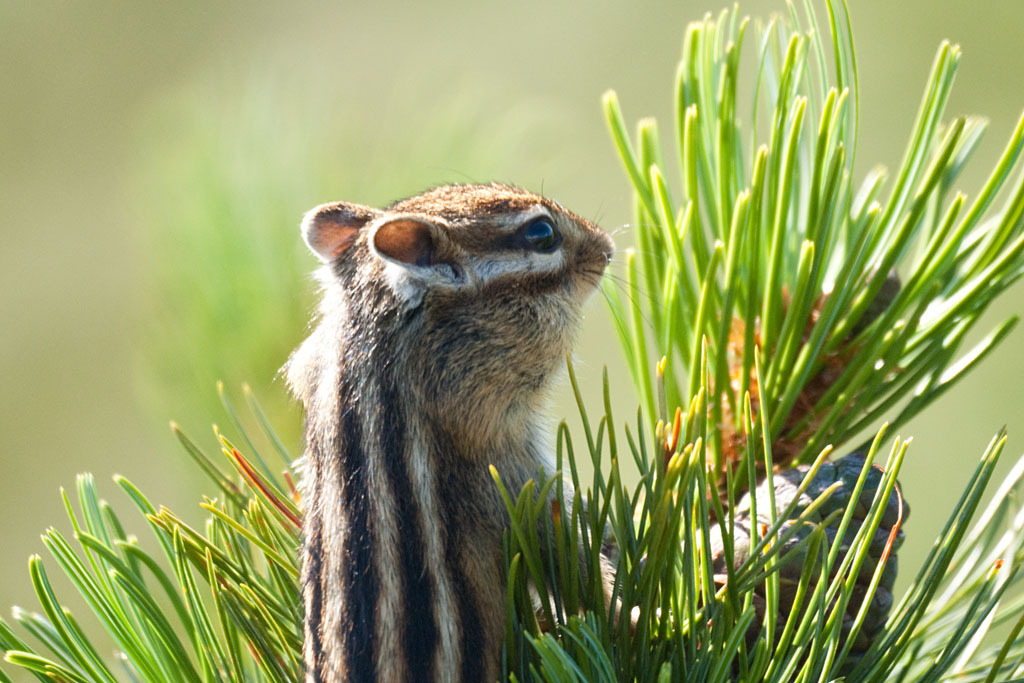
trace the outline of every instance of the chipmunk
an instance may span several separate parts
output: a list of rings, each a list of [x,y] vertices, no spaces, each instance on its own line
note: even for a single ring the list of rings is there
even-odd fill
[[[305,607],[304,659],[307,681],[492,681],[498,679],[504,628],[505,573],[502,540],[508,513],[488,470],[493,463],[510,490],[517,491],[542,470],[554,472],[540,414],[547,391],[571,345],[584,303],[597,287],[615,248],[608,234],[553,201],[510,185],[443,185],[380,210],[343,202],[324,204],[307,213],[301,225],[305,242],[325,265],[319,272],[324,291],[316,327],[286,364],[286,380],[306,410],[306,460],[302,578]]]

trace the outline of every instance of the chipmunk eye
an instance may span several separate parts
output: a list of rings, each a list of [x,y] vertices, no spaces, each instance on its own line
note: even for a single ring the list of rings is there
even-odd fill
[[[547,252],[553,251],[561,242],[561,237],[549,220],[544,218],[540,218],[526,225],[522,230],[522,235],[528,246],[536,251]]]

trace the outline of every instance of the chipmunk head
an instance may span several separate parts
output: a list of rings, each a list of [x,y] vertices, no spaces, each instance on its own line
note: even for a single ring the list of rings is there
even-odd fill
[[[608,236],[593,224],[565,210],[558,203],[508,185],[446,185],[396,203],[383,210],[342,202],[321,205],[307,213],[301,226],[308,247],[342,279],[352,270],[344,264],[369,261],[369,276],[381,271],[400,305],[408,309],[422,305],[429,294],[442,297],[477,296],[508,287],[539,294],[549,289],[559,289],[580,303],[594,290],[615,248]]]
[[[615,247],[601,229],[551,200],[509,185],[443,185],[380,210],[341,202],[322,205],[309,212],[302,223],[304,240],[328,267],[327,288],[338,290],[325,307],[343,305],[349,326],[377,327],[393,341],[407,377],[424,392],[423,398],[438,411],[453,410],[457,401],[460,415],[475,404],[488,404],[504,410],[533,409],[532,404],[569,349],[583,303],[596,288]]]

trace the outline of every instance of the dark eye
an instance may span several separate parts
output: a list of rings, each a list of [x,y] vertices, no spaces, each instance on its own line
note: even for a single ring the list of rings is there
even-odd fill
[[[534,250],[542,252],[551,252],[561,243],[561,237],[552,224],[548,219],[541,218],[533,221],[525,226],[522,230],[522,236],[528,247]]]

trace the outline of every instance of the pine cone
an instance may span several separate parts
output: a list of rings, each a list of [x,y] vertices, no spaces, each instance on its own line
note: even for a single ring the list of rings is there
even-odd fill
[[[801,494],[790,519],[784,522],[779,536],[785,535],[795,524],[800,527],[784,545],[781,553],[780,586],[780,612],[783,620],[789,615],[806,557],[807,545],[797,547],[813,528],[836,510],[843,510],[848,506],[865,459],[864,452],[855,452],[838,460],[823,464],[805,492]],[[909,508],[897,488],[887,501],[878,529],[871,540],[866,561],[861,566],[851,600],[846,609],[843,622],[844,637],[848,634],[861,607],[872,576],[885,553],[892,530],[896,530],[879,584],[870,602],[865,620],[851,647],[851,653],[863,653],[883,627],[892,604],[892,590],[897,574],[897,552],[905,536],[898,525],[909,516]],[[883,475],[881,468],[872,465],[841,547],[842,554],[847,551],[868,512]],[[773,475],[776,509],[781,515],[797,496],[798,488],[810,467],[804,465]],[[751,536],[750,497],[749,491],[737,505],[734,537],[734,566],[738,566],[749,556]],[[716,571],[724,583],[726,562],[720,527],[712,528],[711,546]],[[762,483],[756,490],[758,524],[768,525],[769,493],[767,483]],[[811,518],[801,521],[796,518],[822,493],[836,482],[841,485]],[[824,529],[829,547],[834,543],[840,521],[839,516]]]

